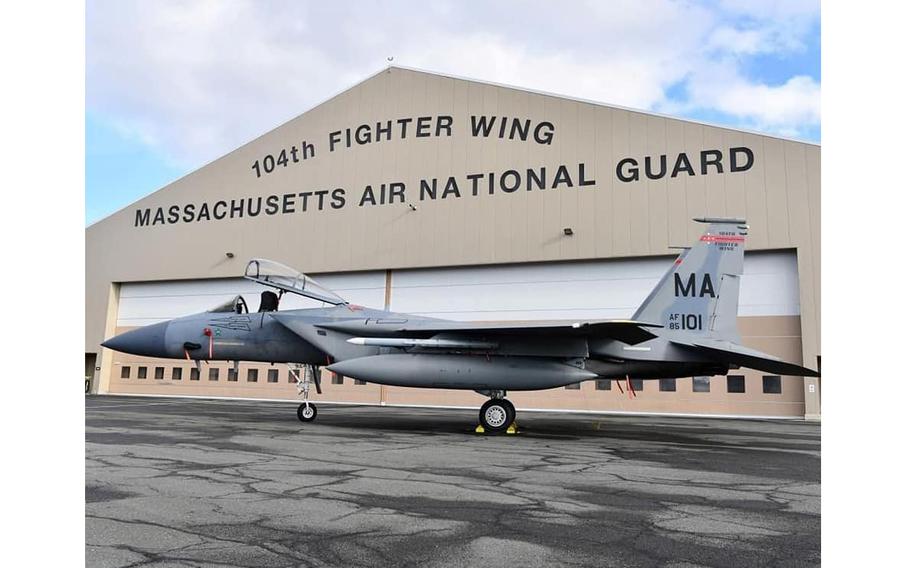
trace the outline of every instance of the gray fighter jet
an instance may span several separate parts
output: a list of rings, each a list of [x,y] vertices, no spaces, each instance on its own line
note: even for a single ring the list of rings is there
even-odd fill
[[[449,321],[352,305],[305,275],[264,258],[248,262],[244,277],[279,291],[264,291],[258,313],[249,313],[242,296],[212,310],[132,330],[105,341],[102,346],[122,352],[149,357],[191,359],[197,362],[216,360],[288,363],[297,377],[298,389],[305,399],[298,409],[298,418],[306,423],[316,418],[316,406],[308,400],[311,382],[320,393],[320,367],[344,376],[385,385],[473,390],[490,398],[480,409],[479,420],[486,432],[504,432],[515,419],[515,407],[505,398],[508,391],[549,389],[592,379],[653,379],[727,374],[730,369],[746,367],[782,375],[818,376],[817,372],[741,345],[736,322],[747,226],[742,219],[705,218],[694,220],[709,225],[696,244],[682,252],[629,320],[604,320],[561,323],[480,323]],[[286,293],[298,294],[321,303],[323,307],[278,311],[280,296]]]

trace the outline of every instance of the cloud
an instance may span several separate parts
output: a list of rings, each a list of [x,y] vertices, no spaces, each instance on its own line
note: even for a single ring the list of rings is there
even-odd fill
[[[806,48],[805,35],[819,16],[817,2],[722,2],[715,4],[666,0],[567,3],[506,1],[491,3],[444,1],[361,2],[357,4],[236,0],[179,1],[97,0],[88,2],[86,37],[87,108],[128,136],[154,148],[175,163],[194,167],[220,156],[380,69],[389,55],[399,64],[645,109],[712,109],[733,116],[743,124],[798,131],[818,118],[818,82],[798,74],[777,85],[745,74],[742,62],[752,55],[768,53],[784,54]],[[674,85],[684,85],[682,101],[667,94]]]

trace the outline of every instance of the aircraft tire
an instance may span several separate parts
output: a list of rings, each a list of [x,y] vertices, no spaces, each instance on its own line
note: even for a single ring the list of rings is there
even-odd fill
[[[509,413],[508,418],[508,424],[511,425],[515,421],[516,417],[516,411],[515,407],[513,403],[507,399],[502,399],[501,402],[506,405]]]
[[[298,418],[301,422],[311,422],[316,419],[317,414],[317,410],[315,405],[311,403],[308,405],[305,403],[301,403],[297,410],[297,414]]]
[[[481,408],[479,414],[479,420],[486,433],[500,433],[506,431],[514,418],[514,408],[511,403],[502,399],[489,399]]]

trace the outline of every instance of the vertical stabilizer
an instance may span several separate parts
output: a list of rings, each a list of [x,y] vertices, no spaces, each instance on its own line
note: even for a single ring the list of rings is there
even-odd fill
[[[707,229],[695,244],[681,254],[634,314],[634,320],[663,324],[668,335],[682,337],[694,335],[739,342],[739,336],[736,323],[738,309],[740,280],[743,273],[744,249],[748,228],[744,219],[698,218],[694,221],[708,224]]]

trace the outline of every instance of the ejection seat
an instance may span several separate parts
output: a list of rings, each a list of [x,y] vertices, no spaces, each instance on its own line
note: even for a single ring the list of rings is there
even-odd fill
[[[258,312],[269,312],[278,310],[279,302],[279,297],[275,292],[269,291],[263,291],[261,294],[261,299]]]

